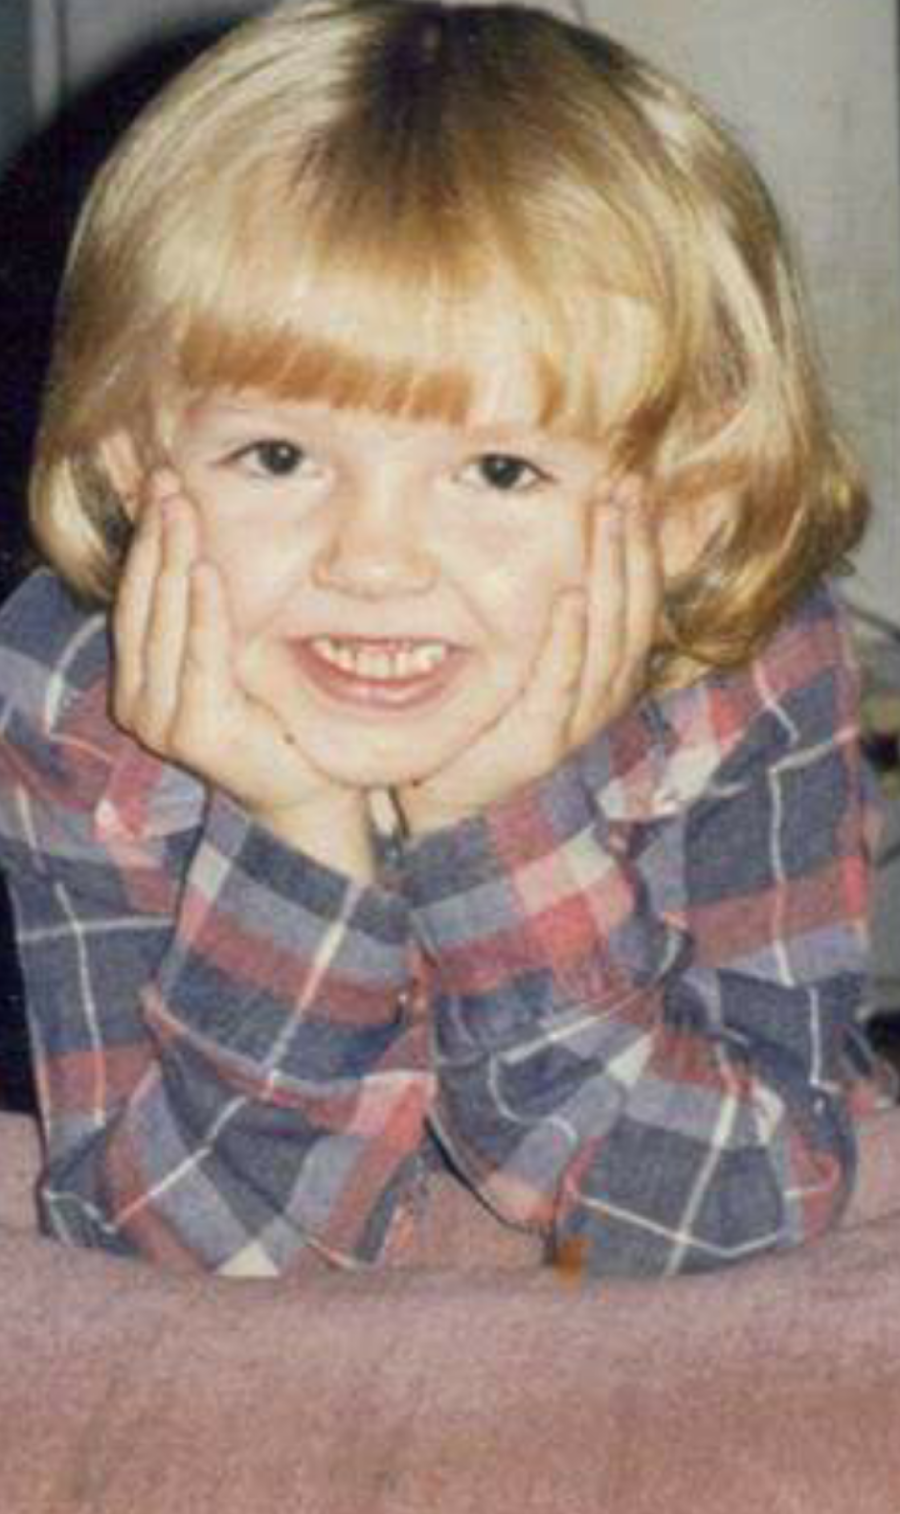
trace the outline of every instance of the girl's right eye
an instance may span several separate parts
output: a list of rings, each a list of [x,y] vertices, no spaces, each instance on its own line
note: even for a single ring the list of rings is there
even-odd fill
[[[248,464],[255,474],[273,478],[284,478],[293,476],[312,460],[301,446],[284,439],[275,438],[262,440],[241,448],[230,457],[229,461]]]

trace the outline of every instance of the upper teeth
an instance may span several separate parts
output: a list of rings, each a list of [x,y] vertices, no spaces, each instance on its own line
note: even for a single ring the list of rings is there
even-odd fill
[[[316,637],[311,641],[315,651],[325,660],[343,670],[361,677],[377,679],[402,679],[429,673],[447,658],[449,648],[445,643],[435,642],[422,643],[389,651],[336,640],[330,637]]]

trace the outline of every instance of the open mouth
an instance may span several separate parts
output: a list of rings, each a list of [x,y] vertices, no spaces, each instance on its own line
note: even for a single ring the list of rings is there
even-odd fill
[[[291,646],[304,673],[315,686],[331,698],[359,705],[384,709],[406,709],[441,697],[456,676],[467,654],[462,648],[439,640],[316,636],[295,641]]]

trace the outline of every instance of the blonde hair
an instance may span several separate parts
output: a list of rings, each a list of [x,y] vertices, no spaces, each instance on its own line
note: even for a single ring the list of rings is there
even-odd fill
[[[241,26],[171,85],[132,127],[99,176],[82,214],[65,279],[32,488],[32,525],[45,555],[77,590],[102,602],[113,596],[128,525],[104,461],[104,444],[122,430],[147,451],[167,396],[223,385],[461,422],[476,398],[484,331],[510,332],[532,357],[541,395],[540,424],[601,442],[617,468],[639,471],[664,510],[701,512],[728,495],[729,507],[698,563],[669,583],[654,677],[661,684],[745,660],[807,587],[842,561],[861,533],[867,506],[854,466],[836,435],[811,354],[797,282],[771,200],[749,161],[693,97],[607,37],[515,5],[449,7],[412,0],[313,1]]]

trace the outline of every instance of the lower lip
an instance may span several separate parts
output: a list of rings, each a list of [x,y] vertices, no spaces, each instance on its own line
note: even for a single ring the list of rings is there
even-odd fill
[[[291,643],[291,650],[304,675],[312,685],[332,700],[362,709],[383,712],[401,712],[418,709],[440,699],[455,679],[466,654],[462,649],[452,649],[440,664],[429,672],[402,679],[381,679],[361,676],[340,668],[321,657],[307,640]]]

